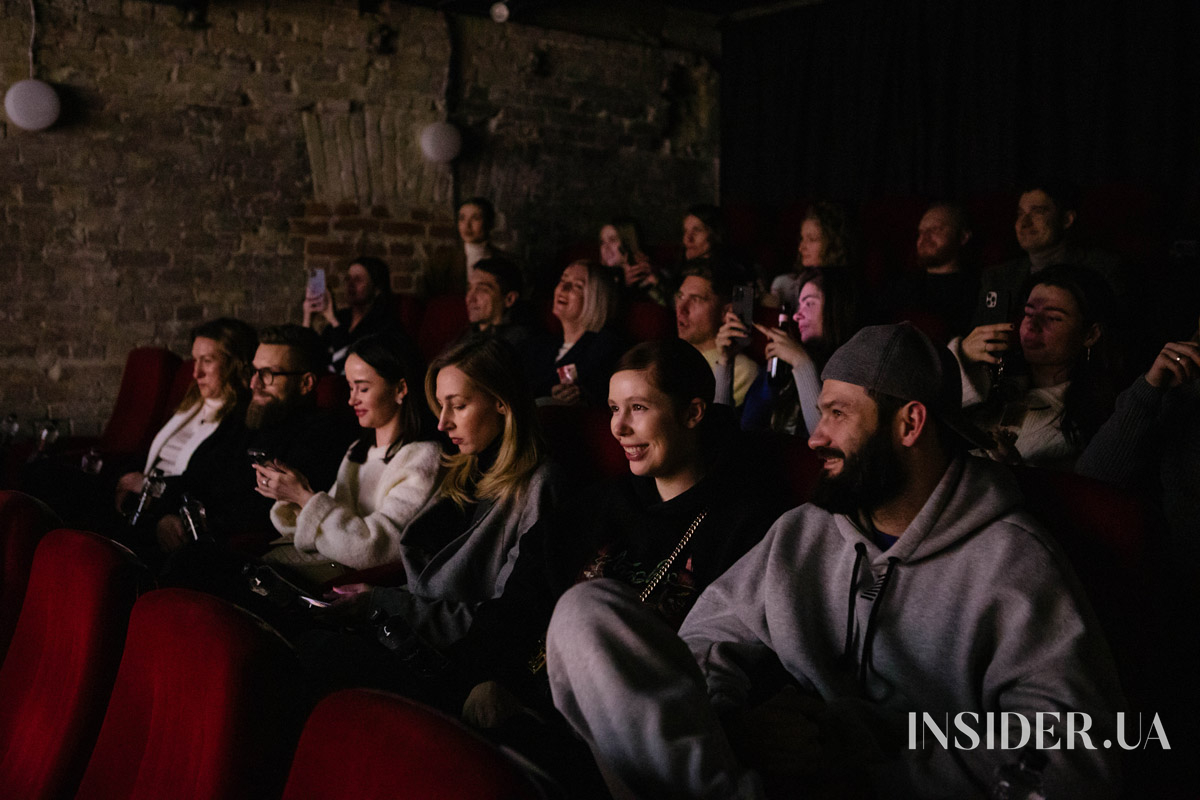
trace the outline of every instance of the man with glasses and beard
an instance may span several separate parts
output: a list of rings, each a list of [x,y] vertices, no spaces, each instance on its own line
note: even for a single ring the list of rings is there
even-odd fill
[[[1056,712],[1043,773],[1046,797],[1113,798],[1120,788],[1115,754],[1101,744],[1112,736],[1123,701],[1106,644],[1068,566],[1055,545],[1021,509],[1018,489],[1004,466],[963,454],[981,435],[959,423],[960,383],[952,357],[908,323],[865,328],[834,354],[823,371],[819,424],[808,442],[824,465],[813,501],[782,516],[759,544],[702,593],[676,636],[622,587],[600,579],[574,587],[558,604],[547,635],[548,670],[556,705],[591,746],[616,796],[743,797],[781,796],[866,797],[979,797],[987,791],[999,766],[1016,761],[1016,751],[1000,749],[1001,726],[1016,744],[1023,719],[1036,731],[1038,712]],[[1092,749],[1062,745],[1067,711],[1088,714]],[[925,715],[950,736],[946,747],[926,732]],[[978,737],[975,746],[953,723],[963,713]],[[995,739],[987,739],[987,712],[993,712]]]
[[[188,492],[204,505],[208,529],[220,540],[235,536],[237,546],[258,551],[277,535],[268,517],[272,501],[256,493],[250,450],[269,460],[277,459],[310,475],[313,486],[331,487],[342,457],[358,431],[354,420],[344,409],[326,411],[315,408],[317,376],[327,373],[328,354],[318,334],[310,328],[290,324],[263,328],[248,377],[252,396],[246,411],[244,439],[228,452],[227,469],[200,476]],[[173,530],[178,547],[188,540],[181,518],[172,514],[159,524]]]

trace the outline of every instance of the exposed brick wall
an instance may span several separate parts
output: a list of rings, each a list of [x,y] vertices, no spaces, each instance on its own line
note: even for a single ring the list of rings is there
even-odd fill
[[[213,3],[201,25],[191,28],[178,8],[132,0],[39,0],[38,76],[60,87],[64,118],[48,132],[30,133],[0,123],[1,279],[6,291],[0,315],[0,412],[71,419],[75,433],[96,433],[109,413],[126,353],[137,345],[161,344],[186,354],[188,329],[203,319],[231,313],[258,325],[297,319],[306,266],[326,266],[337,276],[350,252],[377,253],[393,263],[395,289],[404,290],[432,250],[453,242],[452,197],[479,193],[496,198],[502,242],[537,265],[572,241],[593,236],[599,221],[616,211],[640,214],[659,237],[674,236],[678,206],[716,196],[716,74],[705,61],[685,53],[472,19],[446,19],[428,10],[381,2],[378,14],[362,14],[351,0]],[[403,190],[366,205],[353,196],[317,203],[304,122],[337,125],[358,115],[385,115],[397,131],[394,157],[405,178]],[[0,3],[0,87],[27,76],[28,5],[9,0]],[[467,133],[467,149],[453,169],[421,162],[415,139],[423,126],[442,117],[447,107]],[[462,77],[444,97],[451,48],[457,48]],[[383,23],[395,32],[384,55],[370,46]]]

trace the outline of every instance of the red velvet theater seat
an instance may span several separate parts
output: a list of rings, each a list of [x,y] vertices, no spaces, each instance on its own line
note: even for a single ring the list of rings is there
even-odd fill
[[[161,422],[170,412],[168,404],[172,383],[182,361],[179,356],[162,347],[142,347],[133,349],[128,355],[115,405],[98,443],[101,452],[107,454],[141,454],[148,450]]]
[[[436,798],[440,800],[522,800],[542,797],[538,790],[500,751],[456,721],[409,699],[373,690],[353,689],[334,693],[318,704],[305,726],[283,796],[285,800],[327,800],[331,798],[354,798],[358,800],[396,800]]]
[[[628,341],[632,343],[662,339],[673,338],[677,335],[674,311],[650,301],[635,301],[630,303],[624,311],[622,327]]]
[[[121,657],[129,615],[140,588],[148,582],[149,574],[125,547],[92,533],[62,529],[48,533],[37,548],[26,601],[0,677],[0,785],[6,798],[52,798],[73,796],[100,728]]]
[[[48,530],[60,523],[50,509],[29,495],[13,491],[0,491],[0,660],[2,660],[18,621],[38,543]]]
[[[464,297],[458,294],[452,295],[441,295],[430,298],[427,304],[417,339],[418,350],[426,362],[430,362],[445,349],[468,324],[468,320]]]
[[[300,668],[289,646],[275,632],[249,613],[214,597],[181,589],[164,589],[145,594],[133,608],[126,645],[109,708],[77,796],[86,799],[138,800],[276,797],[282,787],[303,715],[303,700],[294,680]]]

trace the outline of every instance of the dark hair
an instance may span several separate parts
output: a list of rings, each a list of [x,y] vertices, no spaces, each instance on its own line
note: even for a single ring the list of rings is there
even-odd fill
[[[201,323],[191,331],[191,340],[206,338],[216,342],[225,359],[221,372],[221,377],[224,388],[222,396],[222,406],[217,415],[218,420],[249,395],[248,374],[258,345],[257,336],[253,327],[239,319],[224,317]],[[180,411],[191,408],[201,401],[198,385],[193,381],[179,407]]]
[[[687,208],[684,216],[693,216],[700,220],[708,230],[710,247],[714,250],[724,244],[724,227],[719,207],[711,204],[695,204]]]
[[[363,337],[350,346],[348,355],[356,355],[390,384],[397,384],[402,380],[406,383],[407,392],[400,408],[401,424],[399,435],[388,447],[383,462],[388,462],[405,443],[428,438],[429,434],[428,418],[419,402],[421,383],[420,362],[407,340],[392,332],[382,332]],[[375,432],[367,429],[352,447],[348,455],[349,460],[355,463],[363,463],[370,448],[376,444]]]
[[[258,341],[259,345],[280,345],[289,348],[292,361],[292,368],[299,371],[310,372],[319,375],[328,371],[329,356],[327,348],[323,345],[320,335],[313,329],[294,324],[286,324],[264,328],[259,332]]]
[[[857,284],[850,272],[841,268],[826,269],[820,267],[804,268],[798,275],[797,296],[806,284],[812,283],[822,290],[824,297],[822,316],[822,337],[817,342],[805,345],[805,349],[813,359],[819,373],[831,354],[853,336],[860,328],[860,300]]]
[[[362,266],[368,274],[379,295],[376,299],[389,300],[392,296],[390,269],[387,263],[378,258],[367,256],[359,256],[349,262],[347,269],[355,264]]]
[[[1088,328],[1094,324],[1100,327],[1101,335],[1085,356],[1077,358],[1068,375],[1069,384],[1064,397],[1064,407],[1059,426],[1068,442],[1079,450],[1085,446],[1111,413],[1115,399],[1113,378],[1119,354],[1114,339],[1112,326],[1114,301],[1111,290],[1103,277],[1092,269],[1076,265],[1061,264],[1048,267],[1029,277],[1023,286],[1021,297],[1026,300],[1037,285],[1055,286],[1070,293],[1079,307],[1083,325]]]
[[[643,232],[639,223],[633,216],[619,216],[611,219],[606,224],[612,226],[617,232],[622,247],[626,248],[631,256],[642,253]]]
[[[1055,204],[1059,212],[1077,211],[1081,200],[1081,193],[1078,186],[1072,182],[1057,176],[1031,176],[1020,184],[1020,195],[1039,190],[1045,193]]]
[[[818,201],[810,207],[804,219],[814,221],[820,226],[825,242],[823,250],[821,266],[828,267],[832,266],[841,267],[849,265],[855,256],[854,248],[855,243],[850,220],[844,206],[830,201]]]
[[[479,208],[481,212],[484,230],[485,234],[490,234],[494,227],[495,223],[495,210],[493,205],[487,198],[475,196],[464,200],[457,205],[456,212],[460,212],[464,206],[473,205]]]
[[[648,371],[654,386],[671,398],[678,408],[684,408],[696,397],[709,404],[713,403],[715,392],[715,380],[712,368],[704,357],[694,346],[680,339],[665,339],[641,342],[622,354],[612,372],[629,370]]]
[[[719,408],[714,404],[715,380],[712,367],[694,346],[678,338],[640,342],[624,353],[614,367],[613,374],[627,370],[647,372],[653,385],[670,398],[676,414],[681,415],[695,398],[705,402],[706,412],[695,430],[702,458],[710,456],[719,448],[723,432],[714,420],[719,416]]]
[[[753,283],[754,279],[747,269],[738,264],[711,257],[702,257],[685,262],[684,266],[680,274],[680,283],[687,277],[692,276],[702,278],[709,281],[715,294],[727,303],[732,296],[734,287],[740,284]]]
[[[509,260],[496,257],[489,257],[480,260],[474,265],[474,269],[484,271],[495,276],[500,289],[503,294],[513,292],[522,293],[523,285],[523,278],[518,267]]]

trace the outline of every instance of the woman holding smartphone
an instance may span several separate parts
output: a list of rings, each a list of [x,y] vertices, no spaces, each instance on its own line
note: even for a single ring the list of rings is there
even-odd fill
[[[303,309],[303,326],[312,328],[317,318],[323,318],[322,340],[330,351],[330,371],[339,374],[343,373],[350,345],[368,335],[392,330],[398,327],[394,309],[389,266],[381,259],[363,256],[355,259],[348,265],[344,282],[345,308],[337,309],[328,288],[310,284],[310,289],[321,288],[321,292],[307,291]]]
[[[345,368],[352,408],[364,433],[343,458],[334,486],[327,491],[314,491],[304,475],[286,465],[277,463],[255,466],[257,492],[277,501],[270,511],[272,522],[285,539],[263,557],[266,562],[280,565],[313,583],[322,583],[349,568],[368,568],[400,560],[400,534],[433,493],[439,468],[440,447],[428,437],[423,410],[414,390],[420,383],[412,355],[406,355],[404,343],[394,335],[375,333],[350,346]]]

